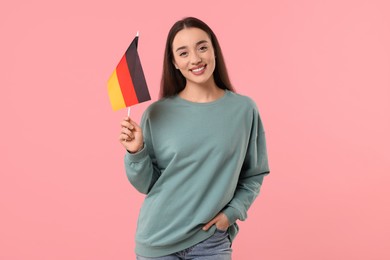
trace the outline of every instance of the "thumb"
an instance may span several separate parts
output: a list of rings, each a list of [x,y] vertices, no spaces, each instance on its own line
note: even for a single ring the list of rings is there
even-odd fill
[[[213,219],[206,224],[202,229],[205,231],[207,231],[210,227],[216,223],[216,219],[215,218]]]

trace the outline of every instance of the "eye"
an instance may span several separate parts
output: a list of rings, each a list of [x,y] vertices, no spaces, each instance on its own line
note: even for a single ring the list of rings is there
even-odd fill
[[[200,45],[199,50],[203,52],[207,51],[208,47],[206,46],[201,46]]]
[[[184,57],[188,55],[188,52],[183,52],[179,53],[179,55],[180,57]]]

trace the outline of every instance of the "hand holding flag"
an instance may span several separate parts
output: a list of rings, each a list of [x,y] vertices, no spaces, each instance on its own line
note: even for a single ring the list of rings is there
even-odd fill
[[[141,150],[142,150],[144,143],[142,130],[139,125],[128,117],[126,117],[122,120],[121,125],[121,132],[119,138],[120,143],[124,146],[126,150],[132,153],[135,153]]]

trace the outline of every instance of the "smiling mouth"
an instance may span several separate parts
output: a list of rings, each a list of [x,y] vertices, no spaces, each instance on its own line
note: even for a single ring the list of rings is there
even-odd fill
[[[208,65],[204,65],[195,69],[190,69],[190,71],[196,74],[199,73],[203,72],[207,66]]]

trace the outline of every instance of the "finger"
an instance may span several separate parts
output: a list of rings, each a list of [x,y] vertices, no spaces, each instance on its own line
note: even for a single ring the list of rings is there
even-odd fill
[[[207,231],[211,226],[215,224],[216,220],[215,222],[215,219],[212,219],[211,221],[206,224],[203,228],[204,231]]]
[[[133,124],[127,121],[122,121],[121,124],[121,126],[127,128],[131,130],[135,128],[134,127]]]
[[[129,128],[123,127],[122,128],[121,133],[128,135],[132,134],[132,132]]]
[[[128,135],[124,134],[120,134],[119,139],[120,142],[125,142],[130,139]]]
[[[130,123],[138,133],[139,132],[141,131],[141,127],[134,121],[130,119]]]

